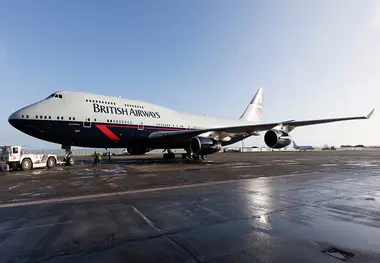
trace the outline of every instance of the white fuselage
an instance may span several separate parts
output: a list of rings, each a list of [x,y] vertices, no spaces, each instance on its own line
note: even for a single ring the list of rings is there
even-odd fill
[[[139,133],[151,133],[155,131],[180,130],[192,130],[213,127],[238,126],[248,122],[240,120],[232,120],[178,112],[167,108],[142,101],[100,95],[80,92],[62,91],[55,93],[43,100],[23,108],[12,114],[9,119],[10,123],[18,129],[32,136],[49,141],[62,144],[68,143],[74,145],[86,147],[102,147],[106,148],[117,147],[129,147],[131,143],[137,140],[126,140],[126,137],[135,136]],[[124,142],[107,143],[96,133],[100,130],[112,140],[112,136],[107,131],[110,127],[119,128],[125,128],[122,132],[118,130],[111,132],[119,137],[123,136]],[[89,143],[90,139],[88,136],[93,136],[94,143]],[[95,125],[98,129],[90,133]],[[237,142],[234,139],[231,143]]]

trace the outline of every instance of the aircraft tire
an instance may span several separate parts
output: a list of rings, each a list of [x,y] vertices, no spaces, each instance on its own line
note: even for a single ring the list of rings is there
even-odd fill
[[[75,163],[75,161],[73,157],[69,157],[67,161],[66,159],[66,165],[69,166],[73,166]]]

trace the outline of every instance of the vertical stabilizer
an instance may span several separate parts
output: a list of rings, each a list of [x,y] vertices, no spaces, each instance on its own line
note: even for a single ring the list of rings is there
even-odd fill
[[[263,88],[259,88],[253,98],[240,118],[240,120],[247,121],[257,122],[261,122],[262,120],[263,97]]]
[[[293,142],[293,147],[294,149],[298,149],[299,147],[298,146],[295,142],[294,140]]]

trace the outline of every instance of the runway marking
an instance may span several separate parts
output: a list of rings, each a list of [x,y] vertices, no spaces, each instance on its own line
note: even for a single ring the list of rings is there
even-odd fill
[[[98,194],[94,194],[68,197],[39,200],[31,201],[27,201],[15,203],[8,203],[0,204],[0,208],[14,207],[21,206],[35,205],[44,204],[48,204],[64,202],[77,200],[90,199],[120,195],[126,195],[144,193],[154,192],[159,191],[172,190],[189,188],[196,187],[223,184],[238,182],[245,179],[232,179],[234,180],[218,181],[185,185],[171,186],[166,186],[154,188],[135,190],[124,191],[118,192],[114,192]]]
[[[158,233],[163,234],[163,231],[155,226],[153,222],[152,222],[141,212],[133,205],[131,205],[131,206],[136,213],[151,227],[157,231]]]
[[[67,221],[65,222],[57,223],[47,224],[35,226],[27,227],[16,229],[10,230],[10,232],[20,231],[24,230],[28,230],[38,228],[48,227],[53,226],[67,224],[73,223],[73,221]]]

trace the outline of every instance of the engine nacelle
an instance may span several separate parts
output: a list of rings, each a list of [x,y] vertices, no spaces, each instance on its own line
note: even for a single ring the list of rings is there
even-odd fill
[[[220,151],[222,146],[220,141],[217,141],[213,139],[205,137],[195,137],[191,139],[190,144],[190,149],[192,153],[200,155],[206,155],[215,153],[219,151]]]
[[[150,152],[150,149],[144,148],[127,148],[127,151],[129,155],[142,155],[148,152],[149,150]]]
[[[271,148],[278,149],[285,147],[291,144],[292,140],[290,135],[289,134],[279,130],[272,129],[267,131],[264,136],[264,140],[266,145]]]

